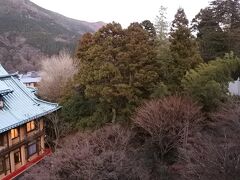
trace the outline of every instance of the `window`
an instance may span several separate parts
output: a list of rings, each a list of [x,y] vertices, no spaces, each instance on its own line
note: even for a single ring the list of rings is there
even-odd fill
[[[37,146],[36,142],[29,144],[28,147],[28,157],[32,156],[33,154],[37,153]]]
[[[14,153],[14,160],[15,164],[17,164],[21,162],[21,157],[19,149],[18,151]]]
[[[13,139],[19,137],[19,132],[18,128],[14,128],[16,129],[11,129],[11,139]]]
[[[33,121],[31,121],[27,123],[27,132],[29,132],[35,129],[35,122]]]

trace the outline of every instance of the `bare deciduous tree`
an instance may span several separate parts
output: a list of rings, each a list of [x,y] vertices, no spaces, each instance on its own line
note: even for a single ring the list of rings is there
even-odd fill
[[[47,127],[48,135],[46,141],[50,147],[52,147],[54,151],[56,150],[59,145],[59,143],[60,139],[69,133],[70,128],[70,124],[65,122],[63,119],[58,116],[58,113],[53,113],[46,116],[47,123]]]
[[[184,151],[184,159],[185,167],[182,172],[184,179],[191,180],[209,180],[207,179],[216,180],[238,180],[240,176],[240,151],[239,140],[237,141],[231,139],[227,137],[221,138],[221,142],[211,137],[206,137],[202,138],[197,138],[193,141],[197,141],[192,147],[187,150],[189,151]],[[238,138],[240,138],[238,134]]]
[[[59,52],[59,55],[55,55],[49,58],[43,59],[41,65],[41,70],[40,74],[42,78],[42,80],[39,85],[39,95],[46,99],[53,101],[58,101],[61,96],[62,91],[66,85],[67,83],[73,76],[76,72],[76,66],[74,65],[74,61],[66,50]]]
[[[186,179],[193,180],[206,180],[210,179],[213,180],[238,180],[240,176],[240,100],[233,100],[228,103],[224,104],[218,111],[212,114],[211,118],[211,122],[199,132],[194,134],[192,141],[187,149],[183,151],[183,159],[185,164],[185,168],[182,173]]]
[[[37,177],[43,173],[46,180],[49,179],[97,179],[101,180],[106,179],[128,179],[126,178],[135,179],[149,179],[145,173],[143,169],[136,164],[134,165],[127,153],[131,132],[117,125],[105,127],[93,132],[78,133],[69,136],[65,138],[62,142],[62,148],[58,149],[53,155],[35,167],[23,176],[23,179],[29,179]]]
[[[188,140],[189,130],[195,127],[203,120],[203,116],[201,112],[201,107],[194,103],[191,99],[178,96],[171,96],[163,99],[157,100],[152,100],[139,107],[136,112],[132,119],[135,124],[139,127],[143,129],[153,137],[159,144],[162,157],[171,150],[175,148],[181,144],[186,145]]]
[[[187,140],[188,134],[188,130],[196,126],[203,118],[199,106],[188,99],[175,96],[161,100],[152,101],[139,108],[134,117],[134,121],[139,128],[144,130],[143,134],[137,128],[131,129],[117,125],[107,126],[93,132],[80,132],[68,136],[61,141],[61,145],[52,156],[24,176],[25,179],[35,177],[44,172],[48,179],[101,179],[117,179],[121,180],[128,179],[142,179],[146,180],[155,179],[174,179],[179,173],[175,171],[176,167],[175,162],[171,163],[166,162],[166,158],[173,159],[171,156],[160,157],[170,151],[172,152],[184,143],[183,139]]]

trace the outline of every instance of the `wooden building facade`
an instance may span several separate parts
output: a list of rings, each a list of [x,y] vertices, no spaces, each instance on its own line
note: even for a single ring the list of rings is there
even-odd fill
[[[20,81],[16,74],[8,74],[0,64],[0,179],[1,179],[14,172],[34,159],[44,153],[45,146],[45,142],[44,117],[49,114],[59,109],[58,104],[48,102],[38,99],[33,92],[22,83]]]

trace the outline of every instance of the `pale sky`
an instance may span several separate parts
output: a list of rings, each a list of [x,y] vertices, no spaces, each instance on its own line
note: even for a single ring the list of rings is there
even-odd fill
[[[162,5],[168,8],[167,13],[167,17],[169,21],[172,21],[177,10],[180,7],[184,8],[187,16],[190,21],[200,10],[200,9],[205,7],[209,4],[209,0],[30,0],[33,2],[46,9],[57,12],[71,18],[87,21],[91,22],[102,21],[106,23],[114,21],[120,23],[123,27],[127,27],[131,22],[140,22],[147,19],[154,22],[156,16],[161,5]]]

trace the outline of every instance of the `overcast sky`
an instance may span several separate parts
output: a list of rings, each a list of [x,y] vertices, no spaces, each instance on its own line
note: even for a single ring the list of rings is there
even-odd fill
[[[184,8],[188,18],[190,20],[198,13],[200,9],[205,7],[209,4],[209,0],[30,0],[44,8],[57,12],[71,18],[88,21],[90,22],[103,21],[107,23],[113,21],[121,23],[125,28],[132,22],[140,22],[144,20],[148,19],[154,22],[154,20],[158,12],[159,7],[162,5],[168,8],[168,13],[167,17],[170,22],[173,19],[174,15],[179,7],[183,7]]]

